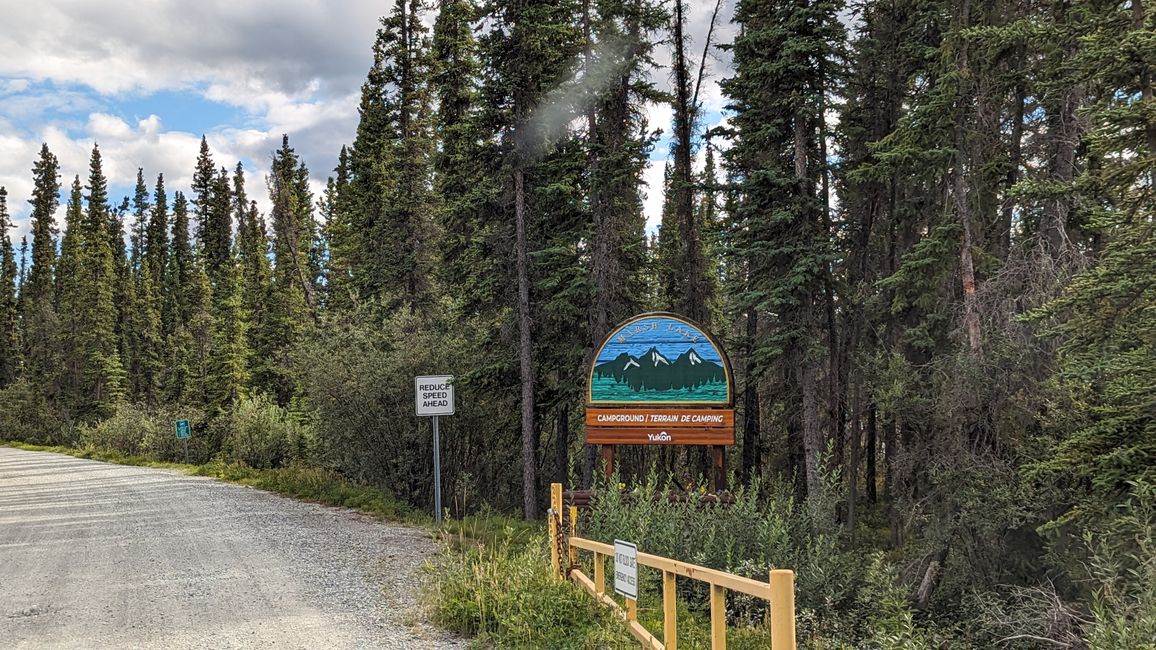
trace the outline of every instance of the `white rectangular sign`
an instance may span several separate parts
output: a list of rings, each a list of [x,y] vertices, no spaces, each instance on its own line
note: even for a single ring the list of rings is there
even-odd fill
[[[616,593],[628,598],[638,600],[637,557],[637,548],[635,544],[615,539],[614,544],[615,551],[614,570],[614,586]]]
[[[452,415],[455,411],[453,376],[447,375],[439,375],[437,376],[419,376],[415,378],[415,392],[416,412],[417,416],[429,416]]]

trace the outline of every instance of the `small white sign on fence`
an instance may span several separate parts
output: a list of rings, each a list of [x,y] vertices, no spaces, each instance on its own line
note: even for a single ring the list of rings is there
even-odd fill
[[[615,553],[614,566],[614,586],[616,593],[633,600],[638,600],[637,553],[637,548],[635,544],[615,539],[614,544]]]

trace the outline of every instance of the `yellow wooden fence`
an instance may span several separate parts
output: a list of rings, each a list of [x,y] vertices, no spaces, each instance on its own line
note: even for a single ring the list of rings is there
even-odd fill
[[[597,600],[613,609],[625,618],[630,631],[643,647],[653,650],[677,650],[677,599],[676,578],[680,576],[710,584],[710,621],[712,650],[726,650],[726,616],[725,599],[727,590],[740,592],[763,599],[770,605],[770,650],[795,650],[794,573],[790,570],[770,570],[768,583],[724,572],[642,552],[637,553],[638,564],[662,571],[663,637],[661,641],[637,621],[637,601],[627,598],[625,610],[606,591],[605,562],[614,556],[614,546],[577,536],[578,510],[572,505],[568,510],[570,527],[565,527],[561,484],[554,483],[551,489],[551,510],[549,520],[551,544],[551,559],[554,571],[583,587]],[[578,551],[593,553],[593,578],[584,574],[578,566]],[[566,553],[564,569],[562,553]]]

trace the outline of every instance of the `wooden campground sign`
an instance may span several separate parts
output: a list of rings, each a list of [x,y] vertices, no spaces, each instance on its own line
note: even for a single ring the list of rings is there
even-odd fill
[[[585,420],[588,444],[602,444],[609,470],[613,463],[613,445],[714,445],[720,464],[723,446],[734,444],[734,398],[733,375],[725,351],[710,333],[689,319],[667,312],[652,312],[633,317],[614,327],[598,348],[588,372]]]

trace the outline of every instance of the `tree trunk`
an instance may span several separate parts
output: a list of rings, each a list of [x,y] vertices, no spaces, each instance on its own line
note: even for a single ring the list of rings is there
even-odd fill
[[[742,483],[749,485],[752,477],[759,475],[761,466],[760,433],[760,403],[758,393],[758,383],[753,376],[754,372],[754,362],[748,348],[744,370],[744,399],[743,432]],[[752,309],[747,312],[746,335],[747,346],[751,346],[757,334],[758,322],[758,312]]]
[[[860,453],[861,427],[861,415],[860,386],[857,378],[852,380],[853,384],[852,393],[850,437],[850,457],[847,472],[848,482],[847,505],[847,527],[853,543],[855,537],[856,517],[856,509],[858,494],[858,469]]]
[[[865,477],[866,481],[866,497],[871,504],[877,503],[876,470],[877,424],[877,408],[872,403],[868,410]]]
[[[514,178],[515,186],[516,269],[518,290],[517,303],[517,313],[519,336],[518,352],[521,381],[521,422],[523,477],[523,507],[525,520],[536,519],[538,514],[535,436],[534,424],[535,420],[534,385],[532,358],[528,255],[525,200],[523,147],[525,123],[524,116],[519,114],[517,120]]]
[[[965,175],[965,155],[961,148],[957,151],[954,175],[954,195],[957,218],[961,227],[960,258],[960,269],[962,281],[964,314],[964,326],[970,350],[974,354],[981,353],[981,334],[976,292],[976,284],[973,254],[972,226],[968,193],[968,184]],[[959,127],[957,138],[957,147],[963,147],[962,127]]]
[[[694,210],[694,183],[691,150],[695,106],[691,104],[689,70],[685,52],[686,46],[684,31],[684,0],[675,0],[673,31],[675,89],[674,116],[674,176],[670,188],[675,194],[674,206],[679,226],[679,248],[681,252],[676,261],[674,272],[683,278],[682,295],[670,297],[675,309],[706,327],[710,327],[711,313],[711,291],[702,244],[701,228]],[[709,455],[703,454],[705,459],[709,464]]]
[[[560,407],[558,414],[556,425],[556,459],[558,466],[557,481],[567,485],[569,478],[569,470],[568,453],[570,432],[569,417],[570,413],[568,404]]]

